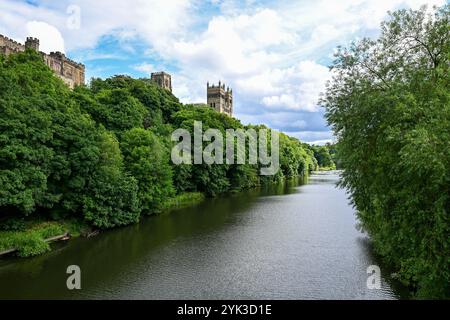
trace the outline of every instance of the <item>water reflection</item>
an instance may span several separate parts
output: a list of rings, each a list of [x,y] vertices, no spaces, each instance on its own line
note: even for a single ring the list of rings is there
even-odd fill
[[[75,239],[46,255],[27,260],[9,259],[0,261],[0,298],[26,298],[197,299],[344,299],[390,299],[400,297],[401,291],[393,286],[388,276],[383,279],[382,290],[369,290],[366,286],[366,270],[369,265],[379,263],[365,237],[355,229],[354,210],[349,206],[345,191],[334,187],[339,177],[338,172],[314,174],[305,185],[301,180],[291,180],[281,184],[263,187],[258,190],[208,200],[194,207],[177,210],[167,214],[147,218],[139,224],[106,232],[93,239]],[[82,272],[82,291],[68,291],[65,286],[67,266],[71,264],[80,265]]]

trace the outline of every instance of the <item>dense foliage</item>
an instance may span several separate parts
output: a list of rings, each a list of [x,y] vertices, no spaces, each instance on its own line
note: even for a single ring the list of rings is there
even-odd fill
[[[296,139],[280,133],[279,137],[280,149],[280,169],[275,176],[259,176],[261,164],[244,164],[240,165],[232,164],[229,165],[225,163],[225,153],[224,156],[224,164],[215,164],[185,165],[185,164],[174,166],[174,173],[175,185],[179,191],[198,191],[203,192],[209,195],[214,195],[229,191],[237,191],[255,186],[280,180],[285,177],[302,176],[306,175],[310,171],[316,169],[317,164],[312,151],[304,146]],[[226,129],[243,129],[241,130],[254,129],[258,134],[260,129],[269,129],[263,126],[244,126],[238,120],[216,112],[212,109],[207,107],[192,107],[188,106],[177,112],[172,115],[172,123],[175,128],[182,128],[187,130],[193,135],[194,128],[193,127],[194,121],[202,121],[203,132],[210,128],[219,129],[224,139],[224,146],[226,143]],[[248,159],[248,147],[246,150],[246,158]],[[204,143],[204,148],[207,144],[208,143]]]
[[[333,67],[334,77],[328,88],[323,102],[326,107],[326,115],[338,138],[339,158],[344,169],[342,185],[350,190],[362,225],[370,234],[377,251],[399,270],[400,278],[416,290],[419,297],[450,297],[450,100],[449,64],[450,52],[450,5],[445,6],[428,15],[425,7],[417,11],[402,10],[392,13],[389,21],[383,23],[381,36],[376,40],[365,39],[346,48],[339,48]]]
[[[97,228],[109,228],[138,222],[142,214],[152,214],[171,206],[179,206],[190,202],[188,198],[201,199],[203,194],[212,196],[225,192],[237,191],[287,177],[306,174],[317,167],[313,149],[295,139],[282,134],[280,138],[280,169],[274,177],[260,177],[258,164],[190,165],[175,165],[169,160],[173,143],[170,138],[174,129],[185,128],[192,133],[194,120],[203,122],[203,131],[209,128],[219,129],[225,135],[225,129],[263,128],[242,125],[239,121],[206,107],[183,106],[169,91],[159,88],[147,79],[135,79],[125,76],[116,76],[105,80],[93,78],[89,86],[79,87],[72,91],[44,64],[40,55],[32,51],[0,57],[0,184],[0,227],[11,225],[5,218],[34,218],[43,216],[64,219],[77,218]],[[34,240],[42,244],[42,239],[34,236]],[[46,250],[47,246],[43,244],[39,251]]]
[[[46,239],[63,234],[64,230],[62,226],[56,223],[50,223],[41,223],[33,225],[26,231],[24,230],[16,230],[0,231],[0,252],[6,250],[13,248],[17,249],[18,256],[23,257],[27,257],[41,254],[50,250],[49,243],[45,241]]]
[[[333,149],[331,144],[327,144],[323,146],[312,146],[313,152],[314,152],[314,156],[317,160],[319,167],[329,169],[335,169],[336,167],[333,157],[335,154],[335,149]]]

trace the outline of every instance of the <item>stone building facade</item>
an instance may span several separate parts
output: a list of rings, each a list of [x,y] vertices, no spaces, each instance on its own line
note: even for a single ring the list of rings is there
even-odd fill
[[[221,84],[220,80],[218,86],[212,84],[211,87],[208,81],[207,86],[207,105],[213,108],[220,113],[224,113],[232,117],[233,109],[233,92],[229,87],[225,88],[225,84]]]
[[[161,87],[172,92],[172,86],[171,79],[171,75],[167,73],[163,72],[158,72],[154,73],[151,73],[151,80]]]
[[[20,52],[25,51],[25,45],[24,45],[6,37],[0,34],[0,54],[8,55],[12,53],[16,53]]]
[[[47,54],[39,51],[39,39],[28,37],[24,45],[2,35],[0,35],[0,54],[8,55],[12,53],[24,52],[27,49],[32,49],[40,53],[48,67],[53,70],[55,74],[59,77],[72,89],[76,86],[81,85],[85,83],[85,66],[69,59],[61,52],[54,52]]]

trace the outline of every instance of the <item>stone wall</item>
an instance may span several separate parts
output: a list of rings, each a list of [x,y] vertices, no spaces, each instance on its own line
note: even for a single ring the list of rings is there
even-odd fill
[[[48,67],[53,70],[55,74],[59,77],[72,89],[76,86],[81,85],[85,83],[85,66],[69,59],[62,52],[53,52],[48,55],[40,51],[40,53]],[[22,52],[26,50],[26,46],[4,36],[0,34],[0,53],[6,55],[13,53]],[[39,52],[39,40],[34,38],[27,38],[27,47],[34,49]]]
[[[21,52],[25,50],[25,46],[9,38],[2,35],[0,35],[0,53],[7,55],[14,53]]]
[[[44,54],[44,60],[47,65],[54,71],[56,75],[60,77],[69,87],[74,88],[74,87],[85,83],[85,65],[77,63],[67,58],[63,53],[59,52],[53,52],[48,55]]]

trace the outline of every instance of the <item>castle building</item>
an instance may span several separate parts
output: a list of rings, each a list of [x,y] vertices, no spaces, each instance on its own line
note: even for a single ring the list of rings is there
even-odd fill
[[[155,73],[151,73],[151,80],[156,83],[160,87],[170,91],[171,93],[172,91],[172,86],[171,79],[171,75],[167,73],[163,72],[157,72]]]
[[[207,105],[213,108],[220,113],[224,113],[232,117],[233,109],[233,95],[232,90],[228,86],[225,90],[225,84],[223,84],[219,81],[218,87],[212,83],[211,87],[207,82]]]
[[[27,49],[32,49],[40,53],[48,67],[53,70],[55,74],[59,77],[72,89],[76,86],[81,85],[85,83],[85,67],[84,65],[73,61],[69,59],[61,52],[52,52],[48,54],[39,51],[39,39],[30,37],[27,38],[24,45],[2,35],[0,35],[0,54],[3,54],[7,56],[13,53],[23,52]]]

